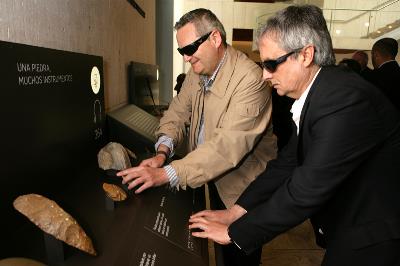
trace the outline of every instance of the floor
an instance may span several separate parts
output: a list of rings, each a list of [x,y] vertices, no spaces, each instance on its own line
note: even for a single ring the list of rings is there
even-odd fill
[[[271,266],[289,266],[293,265],[298,266],[320,266],[324,255],[324,250],[320,248],[315,244],[314,235],[310,222],[307,221],[302,224],[279,236],[263,247],[262,260],[262,265]]]

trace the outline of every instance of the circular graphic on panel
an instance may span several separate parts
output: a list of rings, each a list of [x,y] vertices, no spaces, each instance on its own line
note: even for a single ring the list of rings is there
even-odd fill
[[[95,66],[94,66],[91,71],[91,86],[92,90],[96,95],[99,92],[100,88],[100,74],[98,68]]]

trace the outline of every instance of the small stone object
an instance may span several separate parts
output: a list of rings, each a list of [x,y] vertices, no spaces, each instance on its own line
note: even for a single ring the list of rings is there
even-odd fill
[[[131,165],[127,150],[120,144],[115,142],[109,142],[106,146],[101,149],[98,154],[98,163],[100,168],[104,170],[112,169],[117,170],[123,170],[131,167]]]
[[[14,208],[24,215],[43,231],[68,244],[83,251],[95,256],[96,254],[91,240],[73,217],[63,210],[56,202],[37,194],[26,194],[28,195],[23,195],[14,200],[13,204]]]
[[[103,189],[108,197],[114,201],[124,201],[127,197],[127,195],[125,191],[120,187],[114,184],[103,183]]]

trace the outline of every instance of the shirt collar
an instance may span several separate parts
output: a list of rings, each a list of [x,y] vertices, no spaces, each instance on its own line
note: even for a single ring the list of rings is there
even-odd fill
[[[216,69],[213,73],[209,79],[208,76],[204,75],[200,75],[200,77],[205,88],[207,90],[211,87],[217,75],[225,60],[227,54],[227,50],[225,50],[223,58],[221,60],[218,65]]]
[[[378,68],[380,68],[385,64],[389,63],[393,61],[398,62],[395,60],[389,60],[381,64]]]

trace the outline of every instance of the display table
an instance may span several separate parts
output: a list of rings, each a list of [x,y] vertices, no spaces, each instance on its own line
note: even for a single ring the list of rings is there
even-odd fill
[[[169,265],[208,265],[208,257],[207,240],[193,238],[188,229],[188,219],[191,214],[205,208],[204,188],[173,191],[167,186],[149,189],[138,195],[132,194],[127,200],[113,204],[111,209],[109,200],[102,189],[102,178],[98,178],[70,189],[76,191],[68,191],[65,201],[69,206],[78,221],[92,240],[98,255],[94,257],[64,244],[64,260],[53,265],[133,265],[137,266],[152,265],[158,266]],[[100,169],[99,175],[105,174]],[[72,195],[76,195],[75,199]]]

